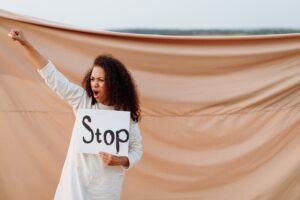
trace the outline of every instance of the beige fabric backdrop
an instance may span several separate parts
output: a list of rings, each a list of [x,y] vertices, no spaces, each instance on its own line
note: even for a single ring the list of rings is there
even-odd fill
[[[123,61],[130,70],[138,86],[141,97],[143,118],[140,124],[143,137],[144,155],[139,165],[127,173],[124,184],[123,199],[133,200],[154,199],[196,199],[220,200],[280,199],[285,200],[300,199],[300,60],[300,34],[256,36],[210,37],[181,37],[122,34],[107,32],[93,32],[8,13],[2,10],[0,14],[0,185],[0,199],[21,199],[36,200],[53,198],[67,150],[74,119],[71,108],[48,89],[30,63],[23,49],[8,38],[7,33],[12,28],[22,29],[30,41],[45,55],[54,62],[65,75],[78,84],[96,55],[108,52]]]

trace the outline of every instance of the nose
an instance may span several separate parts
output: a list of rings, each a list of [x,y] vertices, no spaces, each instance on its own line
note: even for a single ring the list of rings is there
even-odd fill
[[[99,86],[99,82],[97,81],[95,81],[94,84],[94,86],[98,87]]]

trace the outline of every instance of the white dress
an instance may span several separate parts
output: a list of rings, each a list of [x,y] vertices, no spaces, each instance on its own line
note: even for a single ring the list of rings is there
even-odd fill
[[[59,183],[57,187],[54,199],[57,200],[92,200],[96,199],[115,200],[120,199],[121,192],[124,173],[128,168],[126,169],[120,166],[108,166],[104,164],[97,154],[82,154],[76,152],[74,135],[72,135],[66,159],[64,164]],[[60,97],[66,101],[72,106],[75,114],[78,108],[97,109],[113,109],[113,107],[103,105],[99,103],[92,105],[91,103],[91,99],[83,88],[69,81],[64,75],[59,72],[50,60],[47,65],[38,71],[49,87],[57,93]],[[142,155],[142,149],[140,131],[137,123],[136,123],[131,120],[129,138],[129,151],[128,158],[130,163],[129,168],[135,165],[140,159]]]

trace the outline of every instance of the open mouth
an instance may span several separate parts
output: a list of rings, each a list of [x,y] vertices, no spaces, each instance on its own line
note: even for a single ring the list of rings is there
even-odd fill
[[[93,91],[94,96],[95,98],[98,97],[99,93],[99,91]]]

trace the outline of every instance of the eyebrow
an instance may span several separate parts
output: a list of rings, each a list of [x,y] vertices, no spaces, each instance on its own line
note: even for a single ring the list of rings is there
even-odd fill
[[[105,77],[95,77],[91,75],[90,78],[103,79],[105,79]]]

